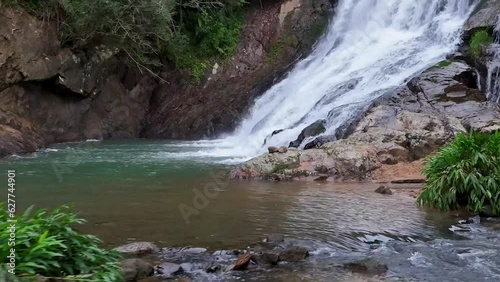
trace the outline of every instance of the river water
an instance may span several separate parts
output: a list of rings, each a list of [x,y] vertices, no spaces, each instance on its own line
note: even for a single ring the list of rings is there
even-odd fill
[[[17,200],[19,210],[32,205],[41,208],[50,208],[69,203],[89,222],[80,230],[100,236],[108,247],[136,241],[153,241],[164,247],[200,247],[215,250],[242,249],[259,241],[270,233],[282,233],[289,240],[296,241],[310,249],[312,255],[305,263],[283,265],[271,270],[237,274],[208,275],[197,272],[188,275],[194,281],[353,281],[365,281],[369,278],[354,277],[350,272],[338,268],[338,263],[368,257],[376,257],[389,266],[388,276],[369,281],[436,281],[437,277],[450,279],[442,281],[496,281],[500,279],[498,267],[498,232],[494,232],[494,226],[456,224],[461,217],[454,213],[443,213],[419,208],[407,192],[385,197],[373,192],[377,185],[352,183],[340,184],[305,182],[290,182],[280,183],[253,181],[231,181],[224,177],[227,167],[208,159],[179,160],[168,154],[185,150],[186,144],[163,141],[134,140],[60,144],[35,153],[3,159],[0,164],[1,170],[13,169],[17,171]]]

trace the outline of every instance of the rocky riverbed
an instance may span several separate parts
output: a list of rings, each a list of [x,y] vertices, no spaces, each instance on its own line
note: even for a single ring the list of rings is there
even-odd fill
[[[364,250],[347,250],[337,249],[325,242],[300,240],[287,238],[280,234],[271,234],[262,240],[237,250],[208,250],[204,248],[159,248],[149,242],[138,242],[116,248],[129,257],[122,264],[127,282],[180,281],[301,281],[304,279],[314,281],[388,281],[434,281],[438,279],[449,281],[494,281],[500,277],[500,273],[494,265],[500,262],[497,254],[500,250],[498,243],[500,239],[497,231],[500,227],[500,223],[497,219],[476,217],[465,220],[457,220],[456,224],[449,227],[452,233],[451,237],[444,239],[435,239],[428,241],[422,241],[417,238],[392,238],[382,235],[359,237],[368,247]]]

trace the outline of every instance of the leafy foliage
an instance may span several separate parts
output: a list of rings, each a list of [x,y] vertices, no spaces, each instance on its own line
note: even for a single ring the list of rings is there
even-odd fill
[[[246,1],[240,0],[220,0],[212,1],[190,0],[28,0],[7,0],[7,5],[17,5],[42,18],[56,20],[59,26],[61,41],[65,44],[74,48],[85,48],[99,44],[103,44],[111,48],[115,48],[127,54],[136,64],[149,66],[160,64],[160,58],[167,58],[176,64],[179,68],[191,71],[194,77],[198,79],[204,74],[211,60],[219,57],[226,59],[233,53],[239,40],[243,18],[243,7]]]
[[[177,32],[169,43],[167,50],[167,54],[173,60],[177,67],[183,70],[190,70],[194,79],[198,82],[211,64],[214,58],[227,59],[234,53],[240,38],[242,24],[244,19],[244,15],[242,7],[244,2],[234,1],[232,5],[227,5],[222,8],[216,9],[188,10],[184,11],[182,21],[179,32]]]
[[[55,209],[52,213],[42,210],[38,210],[31,216],[32,208],[27,209],[23,214],[16,217],[16,243],[15,247],[16,263],[16,275],[22,277],[32,277],[37,274],[49,277],[65,277],[69,279],[86,279],[90,281],[114,282],[123,280],[122,273],[118,263],[120,256],[118,252],[105,250],[98,247],[101,242],[96,236],[83,234],[75,230],[72,226],[82,224],[86,222],[69,211],[68,206]],[[10,235],[8,231],[7,213],[3,208],[0,212],[0,241],[7,242]],[[2,243],[0,247],[0,254],[2,263],[8,263],[8,255],[12,247]]]
[[[482,49],[484,46],[493,42],[493,39],[491,35],[485,30],[480,30],[482,31],[477,31],[472,37],[470,41],[470,47],[469,54],[472,58],[476,59],[480,57],[482,54]]]
[[[427,178],[423,191],[418,200],[420,204],[434,206],[442,210],[448,210],[464,207],[475,213],[482,213],[487,206],[491,206],[493,214],[500,215],[500,131],[494,134],[472,133],[466,134],[462,133],[458,135],[454,141],[441,149],[437,154],[425,160],[423,172]]]

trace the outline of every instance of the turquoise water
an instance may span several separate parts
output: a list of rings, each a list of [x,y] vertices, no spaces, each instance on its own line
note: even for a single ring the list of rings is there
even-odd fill
[[[277,183],[258,181],[230,181],[224,175],[230,167],[216,163],[215,159],[181,159],[177,157],[179,152],[193,150],[179,143],[164,141],[132,140],[60,144],[32,154],[8,157],[0,162],[1,170],[15,169],[17,173],[17,204],[19,210],[34,205],[41,208],[51,208],[68,203],[89,222],[83,229],[99,236],[109,245],[113,246],[136,240],[154,241],[166,246],[196,246],[214,248],[237,248],[259,240],[267,234],[278,232],[292,236],[328,242],[346,248],[362,247],[363,237],[381,234],[406,240],[429,238],[439,230],[438,226],[442,216],[437,221],[414,205],[414,199],[404,195],[386,197],[373,193],[377,185],[367,184],[324,184],[295,182]],[[2,181],[6,181],[4,173]]]

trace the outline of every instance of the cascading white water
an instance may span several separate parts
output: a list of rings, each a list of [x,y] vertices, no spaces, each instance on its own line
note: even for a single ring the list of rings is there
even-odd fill
[[[408,78],[444,59],[447,54],[455,50],[460,40],[462,27],[474,5],[474,0],[339,0],[336,16],[330,25],[327,32],[308,57],[296,65],[286,78],[274,86],[256,100],[248,115],[235,132],[221,139],[186,143],[178,145],[199,148],[189,152],[177,153],[170,153],[168,157],[180,157],[215,158],[224,162],[240,162],[264,152],[268,146],[285,145],[294,140],[304,128],[319,119],[327,119],[327,130],[325,134],[334,133],[336,129],[350,119],[355,111],[361,109],[388,90],[401,85]],[[280,129],[284,130],[270,138],[272,132]]]
[[[500,16],[498,16],[496,26],[494,30],[495,39],[495,43],[489,47],[489,51],[492,55],[492,60],[488,64],[488,72],[486,86],[486,94],[488,99],[495,102],[500,105]]]

